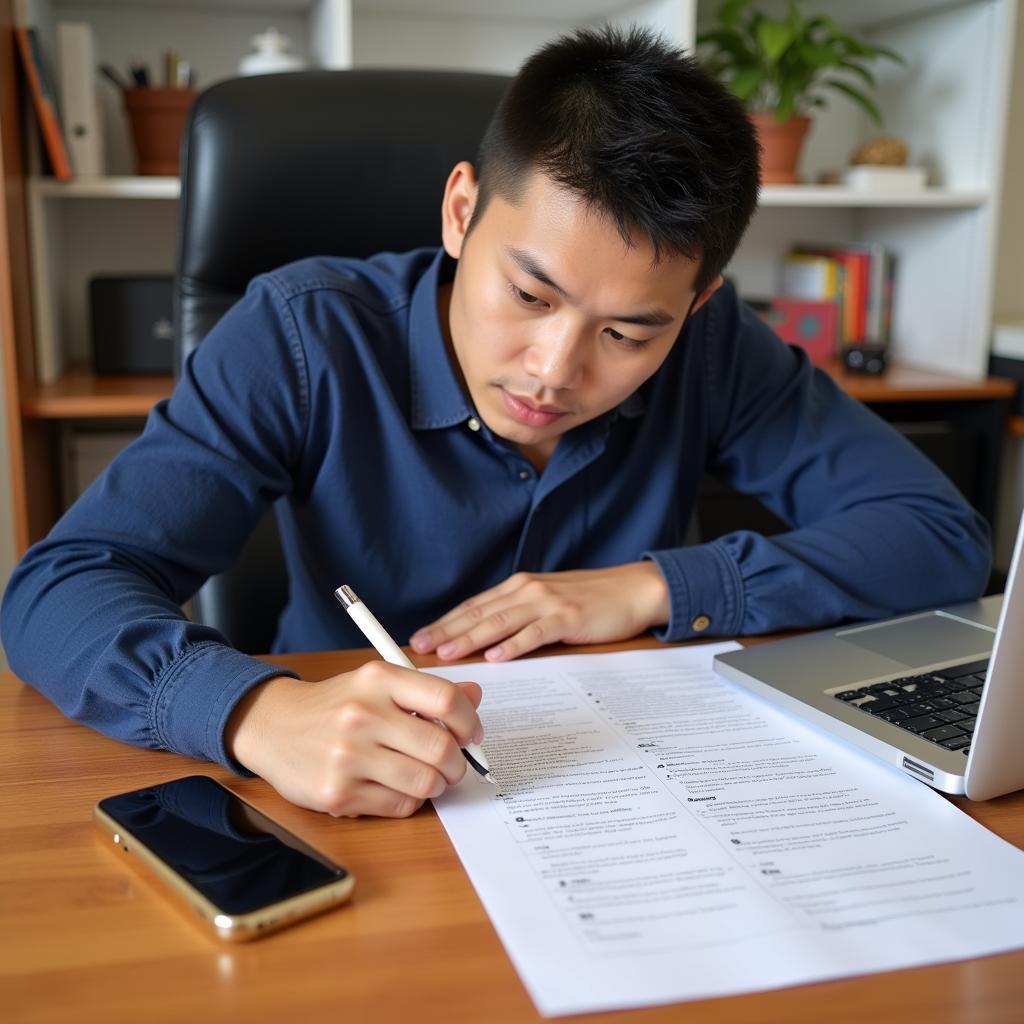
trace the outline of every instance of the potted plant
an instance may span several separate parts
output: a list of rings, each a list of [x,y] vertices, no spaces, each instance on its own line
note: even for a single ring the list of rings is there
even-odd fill
[[[775,19],[756,9],[748,10],[750,0],[726,0],[718,10],[716,27],[697,36],[698,51],[705,66],[747,105],[758,131],[762,149],[762,180],[766,183],[792,183],[800,180],[794,171],[810,121],[807,115],[813,108],[827,105],[823,90],[835,90],[859,105],[877,125],[882,121],[878,108],[859,86],[874,87],[874,78],[868,66],[881,57],[903,63],[901,56],[888,48],[871,45],[843,32],[831,18],[822,15],[804,16],[795,0],[789,0],[787,16]]]

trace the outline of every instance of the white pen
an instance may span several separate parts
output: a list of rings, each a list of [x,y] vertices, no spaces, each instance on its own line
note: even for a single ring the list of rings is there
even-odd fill
[[[368,608],[348,585],[343,585],[334,590],[334,596],[345,608],[349,615],[380,656],[387,662],[394,665],[415,669],[416,668]],[[470,743],[461,750],[469,764],[485,779],[495,785],[485,754],[478,744]],[[446,728],[442,722],[435,720],[436,724]]]

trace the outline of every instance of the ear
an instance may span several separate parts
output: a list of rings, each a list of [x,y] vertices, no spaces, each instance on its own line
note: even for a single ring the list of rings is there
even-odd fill
[[[691,307],[690,316],[695,313],[707,302],[724,283],[722,275],[718,275],[710,285],[709,285],[696,296]]]
[[[455,166],[448,177],[442,203],[442,238],[445,250],[454,259],[459,259],[476,202],[478,190],[477,178],[472,164],[467,161],[462,161]]]

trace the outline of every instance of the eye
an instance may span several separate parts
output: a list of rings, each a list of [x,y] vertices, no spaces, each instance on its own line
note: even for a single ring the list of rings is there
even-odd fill
[[[525,305],[537,308],[542,308],[548,304],[538,297],[521,289],[513,283],[509,282],[508,287],[517,301]]]
[[[639,349],[644,347],[650,342],[646,339],[643,340],[631,338],[612,328],[607,327],[604,332],[615,341],[627,348],[634,348]]]

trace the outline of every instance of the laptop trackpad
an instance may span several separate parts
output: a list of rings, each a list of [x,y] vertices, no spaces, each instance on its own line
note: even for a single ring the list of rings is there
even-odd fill
[[[840,631],[835,635],[846,642],[903,663],[909,667],[920,667],[975,655],[984,656],[991,651],[993,636],[988,629],[936,614],[901,621]]]

